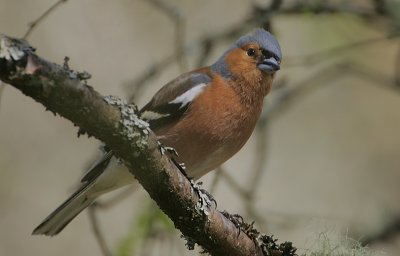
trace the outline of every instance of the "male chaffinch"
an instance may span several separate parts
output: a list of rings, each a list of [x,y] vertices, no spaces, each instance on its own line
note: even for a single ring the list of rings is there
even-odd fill
[[[282,56],[278,42],[270,33],[262,29],[257,29],[241,37],[211,66],[197,69],[179,76],[160,89],[153,97],[150,102],[141,109],[141,118],[149,123],[150,127],[155,133],[162,144],[175,149],[179,152],[179,160],[185,164],[187,175],[193,179],[197,179],[219,166],[230,158],[241,149],[250,136],[261,113],[264,97],[270,92],[275,72],[279,70]],[[104,154],[102,158],[93,165],[81,181],[82,185],[75,193],[53,212],[34,230],[33,234],[57,235],[76,216],[83,210],[95,201],[98,196],[134,182],[134,176],[109,151]]]

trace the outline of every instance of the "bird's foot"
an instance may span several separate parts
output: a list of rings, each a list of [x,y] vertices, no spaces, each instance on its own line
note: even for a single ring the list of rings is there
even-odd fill
[[[159,141],[156,143],[158,143],[159,149],[161,154],[164,155],[168,153],[169,154],[173,156],[179,157],[178,153],[177,152],[173,147],[169,147],[165,146]]]
[[[221,214],[223,215],[229,220],[233,223],[238,230],[238,233],[237,238],[243,230],[251,239],[252,237],[253,241],[258,234],[251,236],[245,232],[249,230],[249,227],[253,228],[253,226],[254,222],[253,222],[250,224],[245,223],[243,218],[241,215],[237,214],[231,214],[226,211],[222,211]]]
[[[238,234],[238,238],[241,232],[245,233],[248,237],[252,239],[262,250],[265,255],[269,255],[292,256],[299,256],[296,253],[297,249],[293,246],[291,242],[277,243],[278,239],[275,239],[273,235],[270,236],[265,234],[261,234],[254,226],[254,221],[250,223],[246,223],[243,218],[243,217],[238,214],[231,214],[223,210],[222,214],[236,226],[239,230]]]
[[[194,182],[194,180],[190,179],[190,181],[194,190],[197,194],[199,198],[199,200],[197,203],[196,208],[200,211],[204,213],[205,215],[209,215],[210,213],[209,209],[212,207],[215,209],[217,207],[217,203],[213,196],[207,191],[200,186],[202,186],[202,182]]]
[[[184,163],[179,163],[175,158],[175,157],[179,158],[179,154],[177,152],[173,147],[169,147],[165,146],[159,141],[158,140],[158,145],[161,155],[168,155],[175,165],[181,172],[185,177],[189,179],[187,174],[186,171],[186,167]]]
[[[170,158],[174,164],[187,179],[190,180],[190,178],[189,178],[187,173],[186,172],[186,167],[184,163],[180,163],[173,157]]]

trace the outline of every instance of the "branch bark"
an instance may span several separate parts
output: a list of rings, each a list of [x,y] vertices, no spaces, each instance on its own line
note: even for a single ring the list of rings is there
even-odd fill
[[[24,41],[0,35],[0,80],[15,87],[28,96],[43,104],[49,110],[60,115],[69,120],[92,136],[106,143],[131,171],[159,206],[173,221],[183,235],[192,239],[212,255],[263,255],[262,250],[255,244],[254,240],[238,230],[232,222],[215,209],[199,209],[198,205],[199,199],[198,194],[193,188],[191,183],[176,167],[167,156],[160,154],[156,138],[145,123],[137,117],[137,111],[136,106],[128,105],[121,100],[113,97],[104,97],[86,84],[87,74],[75,72],[59,65],[48,61],[35,54],[34,49]]]

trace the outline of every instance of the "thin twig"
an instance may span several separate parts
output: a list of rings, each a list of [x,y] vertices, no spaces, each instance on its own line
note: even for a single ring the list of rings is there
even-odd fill
[[[221,173],[225,171],[224,170],[222,166],[218,167],[214,172],[214,176],[209,190],[211,194],[215,194],[214,193],[217,185],[221,179]]]
[[[256,145],[256,153],[257,151],[254,167],[251,169],[254,170],[249,183],[247,194],[248,201],[253,202],[255,195],[256,191],[259,187],[259,184],[261,180],[261,177],[265,169],[266,156],[269,155],[267,151],[268,147],[267,139],[269,131],[268,119],[266,115],[265,118],[259,122],[256,128],[256,138],[257,136]]]
[[[181,72],[187,71],[188,67],[188,63],[186,55],[185,42],[185,28],[186,22],[183,13],[175,6],[165,1],[161,0],[149,0],[148,2],[166,14],[173,21],[175,28],[175,32],[174,53],[168,56],[156,63],[145,69],[145,70],[142,74],[138,76],[132,81],[127,82],[124,84],[124,88],[127,88],[129,94],[128,101],[133,103],[141,94],[145,84],[154,78],[173,62],[177,61]]]
[[[254,204],[254,202],[246,201],[245,202],[246,217],[255,221],[260,228],[261,229],[267,229],[267,222],[265,218],[256,208]]]
[[[387,1],[385,0],[371,0],[373,5],[374,5],[375,12],[378,14],[384,15],[387,14],[388,10],[387,5]]]
[[[204,66],[210,55],[215,45],[213,41],[208,39],[206,39],[201,42],[201,48],[198,59],[196,62],[196,67],[200,67]]]
[[[400,88],[392,77],[388,77],[388,76],[382,73],[377,70],[367,66],[361,63],[357,63],[357,65],[351,65],[351,63],[346,63],[342,65],[342,69],[343,69],[357,76],[361,79],[365,80],[369,82],[373,85],[381,87],[382,85],[386,88],[391,90],[397,93],[400,93]]]
[[[144,85],[152,79],[154,78],[166,68],[171,63],[176,59],[175,54],[168,56],[158,62],[147,68],[145,70],[142,74],[138,76],[132,81],[126,82],[123,86],[128,89],[129,93],[128,101],[133,102],[141,95],[142,91],[145,87]]]
[[[23,39],[27,39],[31,33],[40,23],[41,22],[52,12],[59,6],[64,3],[68,1],[69,0],[59,0],[51,6],[40,16],[35,20],[29,23],[28,26],[29,27],[24,36],[23,35]]]
[[[88,210],[89,218],[92,230],[95,237],[100,247],[103,256],[110,256],[112,255],[108,247],[107,247],[105,239],[100,229],[99,224],[96,213],[96,204],[94,204],[90,206],[89,205]]]
[[[298,101],[304,96],[308,95],[307,93],[316,88],[314,87],[322,88],[321,85],[327,85],[326,81],[332,81],[335,79],[337,80],[345,77],[345,74],[349,74],[350,70],[343,67],[346,65],[346,61],[341,61],[341,62],[327,66],[322,69],[317,73],[310,76],[305,79],[292,84],[287,86],[283,86],[275,93],[279,93],[275,102],[274,102],[265,109],[265,114],[268,115],[270,122],[279,114],[284,110],[288,109],[290,105]]]
[[[185,27],[186,23],[185,21],[185,17],[182,11],[176,6],[166,1],[162,0],[148,0],[148,2],[152,4],[168,16],[173,21],[175,28],[175,44],[174,42],[175,50],[175,54],[177,58],[180,67],[180,71],[183,72],[187,70],[188,66],[187,58],[186,58],[184,49],[185,47]]]
[[[386,242],[394,238],[399,235],[400,231],[400,214],[398,214],[394,216],[388,222],[383,225],[382,230],[381,230],[375,234],[372,234],[368,236],[362,238],[360,242],[364,246],[369,246],[375,243],[382,242]]]
[[[395,67],[395,71],[394,76],[395,85],[400,88],[400,45],[399,43],[399,47],[397,51],[397,54],[394,67]]]
[[[377,43],[391,39],[398,35],[394,34],[390,34],[386,36],[366,39],[366,40],[359,41],[344,45],[330,48],[326,50],[323,50],[300,56],[285,57],[284,64],[285,68],[287,68],[307,64],[314,64],[318,63],[323,60],[332,56],[333,55],[337,55],[342,54],[347,51],[357,48],[369,45],[375,43]]]
[[[95,236],[97,242],[104,256],[111,256],[110,251],[106,244],[106,241],[102,232],[99,226],[99,222],[96,214],[98,210],[103,210],[108,209],[118,204],[125,199],[132,195],[132,194],[138,187],[137,181],[134,185],[124,190],[112,198],[106,201],[98,201],[94,204],[89,207],[89,217],[92,229]]]
[[[0,111],[1,109],[1,99],[5,88],[5,84],[3,84],[0,80]]]
[[[221,175],[230,186],[230,188],[231,188],[239,194],[244,198],[247,198],[248,196],[247,191],[240,186],[234,179],[232,176],[225,171],[220,171]]]
[[[184,19],[180,18],[180,19],[176,21],[176,28],[175,43],[176,47],[175,51],[177,54],[178,61],[179,63],[180,71],[183,72],[187,71],[189,64],[188,66],[188,61],[184,50],[185,42],[185,31],[186,23]]]
[[[116,205],[120,203],[124,200],[131,196],[138,188],[138,184],[136,181],[136,183],[131,186],[130,186],[122,191],[121,192],[110,199],[96,202],[96,209],[99,209],[104,210],[109,209]]]
[[[337,13],[348,13],[362,17],[371,17],[376,16],[376,12],[373,8],[369,8],[362,5],[348,3],[344,4],[339,2],[340,3],[333,3],[333,1],[293,1],[291,5],[288,5],[284,7],[280,8],[279,12],[283,14],[294,14],[296,15],[304,13],[312,13],[317,14],[326,13],[330,14]]]

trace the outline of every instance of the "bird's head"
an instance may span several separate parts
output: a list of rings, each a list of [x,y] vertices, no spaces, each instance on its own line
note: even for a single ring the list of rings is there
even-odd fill
[[[280,46],[278,42],[274,36],[266,30],[259,28],[239,38],[223,55],[216,63],[212,65],[212,69],[218,72],[226,78],[238,76],[264,76],[271,77],[279,70],[282,57]]]
[[[252,32],[238,39],[235,44],[237,51],[233,51],[229,54],[240,55],[236,57],[238,57],[244,62],[249,64],[251,66],[256,66],[260,70],[264,72],[270,73],[274,73],[280,69],[280,64],[282,57],[280,46],[278,42],[272,34],[267,31],[263,29],[257,29]]]

